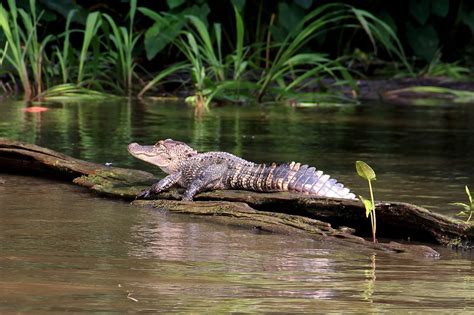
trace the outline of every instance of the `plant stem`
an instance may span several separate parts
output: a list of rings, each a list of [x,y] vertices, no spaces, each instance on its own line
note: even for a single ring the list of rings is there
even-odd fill
[[[372,230],[373,238],[373,242],[375,243],[377,242],[376,235],[376,221],[375,206],[372,187],[371,180],[368,181],[369,185],[369,188],[372,206],[371,216]]]

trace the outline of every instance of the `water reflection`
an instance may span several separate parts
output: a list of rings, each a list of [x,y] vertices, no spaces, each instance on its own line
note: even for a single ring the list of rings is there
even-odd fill
[[[427,259],[357,250],[328,242],[319,242],[299,237],[261,233],[250,230],[209,223],[210,219],[173,215],[163,211],[135,208],[126,203],[108,200],[93,195],[85,189],[56,181],[2,174],[5,184],[0,185],[0,313],[19,312],[142,312],[190,312],[194,313],[257,312],[330,312],[337,311],[365,313],[396,311],[473,311],[474,280],[472,266],[473,257],[468,253],[441,249],[441,259]]]
[[[465,200],[464,188],[466,184],[474,187],[471,158],[474,154],[474,112],[464,105],[438,107],[414,107],[379,104],[352,105],[329,108],[295,108],[278,105],[262,106],[232,106],[213,109],[203,115],[195,117],[192,108],[178,102],[160,103],[148,100],[142,103],[128,100],[80,103],[75,102],[48,104],[49,110],[41,113],[26,113],[22,111],[24,102],[4,102],[0,108],[0,136],[43,145],[70,155],[100,163],[111,163],[116,166],[136,167],[156,173],[160,171],[131,157],[124,146],[133,141],[141,143],[154,143],[158,139],[173,138],[185,141],[201,151],[214,150],[227,151],[257,162],[281,162],[295,160],[317,166],[358,192],[364,194],[366,184],[354,174],[354,160],[364,160],[374,167],[378,176],[375,189],[377,199],[412,202],[453,216],[458,210],[448,203]]]

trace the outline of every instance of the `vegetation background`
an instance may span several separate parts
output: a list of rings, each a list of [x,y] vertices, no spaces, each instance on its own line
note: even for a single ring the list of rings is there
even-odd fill
[[[189,102],[206,107],[214,99],[236,102],[259,100],[295,100],[303,102],[309,99],[330,100],[347,98],[347,93],[337,94],[331,87],[343,85],[351,87],[354,96],[358,94],[357,80],[363,78],[390,78],[440,76],[456,79],[469,79],[474,65],[474,3],[470,1],[429,0],[407,1],[325,1],[303,0],[254,1],[236,0],[216,1],[194,0],[141,1],[133,0],[110,1],[34,0],[3,1],[0,10],[0,87],[5,94],[23,94],[26,99],[50,99],[66,97],[107,97],[111,95],[175,95],[188,97]]]

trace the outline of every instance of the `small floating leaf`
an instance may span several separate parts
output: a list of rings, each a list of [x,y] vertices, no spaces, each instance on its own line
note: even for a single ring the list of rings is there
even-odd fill
[[[359,176],[370,181],[370,180],[374,180],[376,179],[376,175],[373,169],[366,163],[362,161],[356,161],[356,169]]]

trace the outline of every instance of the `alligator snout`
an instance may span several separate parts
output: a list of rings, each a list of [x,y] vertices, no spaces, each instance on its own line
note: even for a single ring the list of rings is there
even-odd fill
[[[128,151],[131,152],[129,153],[136,152],[140,146],[138,143],[132,143],[128,145]]]

